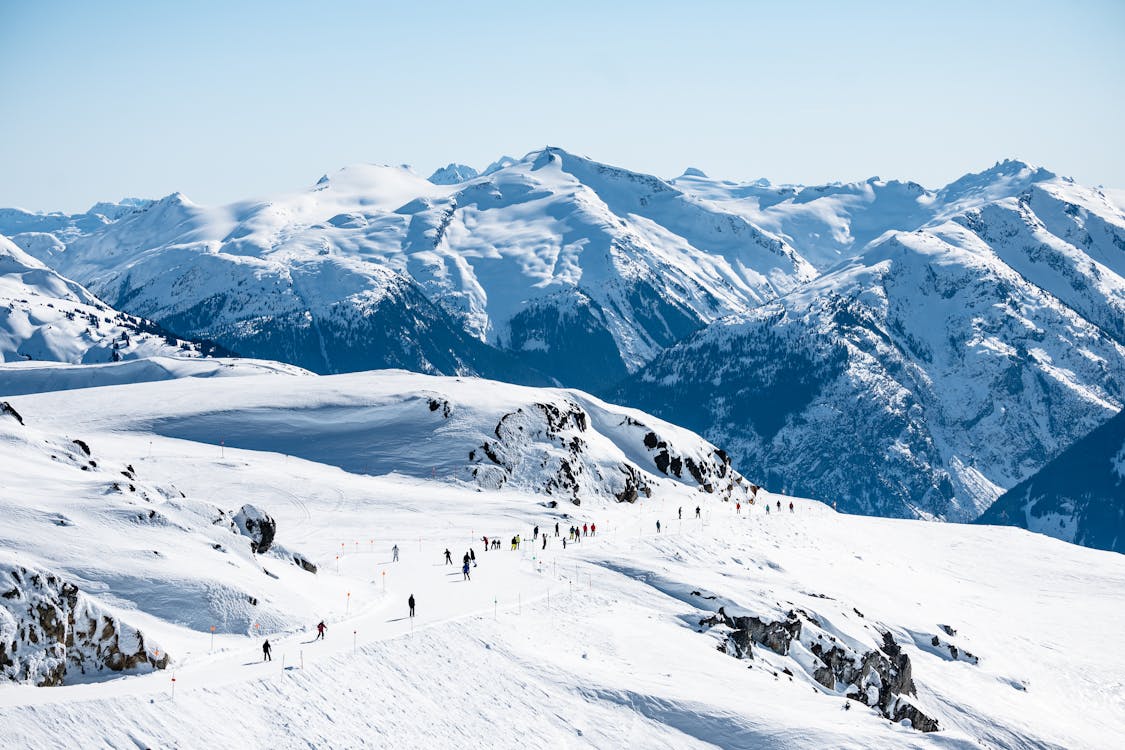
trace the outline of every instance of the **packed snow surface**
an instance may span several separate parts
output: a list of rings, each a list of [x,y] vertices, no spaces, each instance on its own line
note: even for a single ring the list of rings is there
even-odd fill
[[[188,378],[10,397],[1,416],[0,566],[71,583],[85,608],[139,636],[118,641],[116,647],[144,658],[123,673],[99,666],[92,652],[56,688],[0,682],[0,714],[8,747],[449,747],[484,743],[489,747],[1111,748],[1125,729],[1120,634],[1125,623],[1125,557],[1069,545],[1015,528],[934,524],[842,515],[817,502],[758,491],[752,504],[661,473],[635,420],[660,435],[674,454],[703,460],[708,444],[649,415],[609,405],[578,393],[391,372],[329,377]],[[565,496],[530,491],[543,466],[512,463],[510,482],[491,490],[471,475],[468,449],[494,439],[512,456],[550,458],[562,417],[489,436],[500,413],[571,401],[590,417],[581,452],[589,471],[625,462],[650,475],[651,496],[620,504],[609,492],[587,492],[576,506]],[[816,680],[818,642],[876,656],[888,637],[910,659],[916,694],[905,699],[941,727],[927,734],[887,720],[850,694],[857,687]],[[722,607],[728,616],[801,621],[803,634],[779,653],[755,642],[751,659],[730,656],[730,629],[699,624]],[[231,522],[244,505],[277,524],[270,550],[257,555]],[[28,573],[13,598],[0,598],[0,622],[36,596]],[[596,524],[596,533],[562,547],[570,524]],[[460,559],[471,548],[477,561],[466,581]],[[480,537],[500,538],[501,550],[484,551]],[[261,642],[270,639],[273,661],[262,662]],[[313,640],[320,619],[329,626],[324,641]],[[417,618],[406,616],[409,595],[417,600]]]

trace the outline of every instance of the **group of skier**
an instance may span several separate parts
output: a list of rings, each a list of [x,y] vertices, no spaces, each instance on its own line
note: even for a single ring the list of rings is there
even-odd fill
[[[562,535],[559,522],[554,523],[554,536],[561,539],[563,550],[570,543],[580,542],[583,537],[594,536],[596,532],[596,524],[589,522],[579,526],[575,524],[569,527],[565,536]],[[464,581],[471,581],[471,569],[477,566],[475,550],[471,547],[462,557],[462,573]],[[483,535],[481,539],[485,551],[501,549],[500,538]],[[541,533],[537,524],[532,530],[532,541],[542,539],[542,549],[546,549],[548,536],[546,532]],[[517,551],[525,541],[519,533],[511,537],[511,550]],[[262,646],[264,661],[272,661],[272,647],[267,639]],[[321,620],[316,626],[317,634],[315,640],[323,640],[328,626]],[[407,600],[410,619],[415,616],[415,598],[412,592]],[[446,565],[453,565],[452,552],[447,547],[444,551],[444,560]],[[391,549],[393,562],[399,562],[399,548],[396,543]],[[694,515],[696,519],[701,519],[701,507],[696,505]],[[655,522],[657,534],[662,533],[662,525],[659,519]],[[741,516],[742,502],[736,502],[735,511]],[[677,518],[682,521],[684,508],[678,507]],[[789,501],[789,509],[791,513],[795,512],[794,502]],[[779,513],[783,508],[779,499],[775,506]],[[766,514],[770,513],[770,502],[764,503]]]

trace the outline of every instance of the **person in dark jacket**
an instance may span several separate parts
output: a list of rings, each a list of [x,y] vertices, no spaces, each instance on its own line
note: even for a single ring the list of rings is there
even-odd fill
[[[415,599],[413,594],[411,594],[408,599],[409,613],[409,617],[415,617]]]
[[[463,580],[470,581],[470,566],[468,561],[466,561],[463,566],[462,570],[463,574]]]
[[[263,654],[263,661],[272,661],[271,653],[272,649],[271,645],[267,638],[264,642],[262,646]]]
[[[446,565],[451,565],[452,563],[451,554],[449,549],[447,548],[444,553]]]
[[[316,627],[318,634],[315,640],[323,640],[327,627],[324,621],[320,621]]]

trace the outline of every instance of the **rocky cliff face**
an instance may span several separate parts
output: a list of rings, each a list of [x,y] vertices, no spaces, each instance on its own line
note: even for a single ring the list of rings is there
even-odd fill
[[[62,685],[70,678],[104,672],[142,672],[166,668],[170,657],[157,645],[147,641],[142,632],[98,604],[71,582],[54,573],[9,562],[0,562],[0,675],[10,680],[42,686]]]

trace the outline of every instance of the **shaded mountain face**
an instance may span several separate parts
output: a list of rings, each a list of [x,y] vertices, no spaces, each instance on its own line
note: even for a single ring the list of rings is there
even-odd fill
[[[111,308],[80,285],[63,277],[23,251],[6,238],[0,235],[0,362],[18,362],[36,360],[76,364],[103,363],[157,356],[195,357],[230,354],[212,343],[179,339],[156,323]]]
[[[1077,441],[1038,471],[1002,495],[979,519],[979,523],[1017,526],[1081,545],[1125,553],[1125,412],[1121,412]]]
[[[1020,273],[977,236],[957,223],[933,232],[897,234],[802,289],[747,315],[724,320],[665,352],[616,390],[613,397],[626,403],[645,403],[652,412],[694,428],[725,447],[746,474],[778,490],[836,501],[842,509],[870,514],[968,521],[978,516],[1004,489],[1016,484],[1118,410],[1125,394],[1125,349],[1113,332],[1095,324],[1059,299],[1068,291],[1083,302],[1090,317],[1110,317],[1120,298],[1096,291],[1081,296],[1070,286],[1055,297],[1028,279],[1035,273],[1045,287],[1057,269],[1051,262],[1026,262]],[[1094,273],[1109,287],[1120,279],[1096,264]]]
[[[16,243],[117,306],[186,334],[214,339],[241,353],[291,362],[324,373],[395,366],[427,373],[474,374],[527,383],[555,382],[614,397],[692,427],[726,447],[746,474],[775,488],[836,500],[840,507],[871,514],[973,519],[993,500],[1120,408],[1125,377],[1125,216],[1108,194],[1012,160],[934,190],[891,179],[808,187],[719,181],[693,169],[669,182],[546,147],[521,159],[502,158],[481,173],[454,163],[426,180],[403,168],[362,165],[327,175],[307,190],[218,207],[200,207],[179,194],[86,218],[11,213]]]

